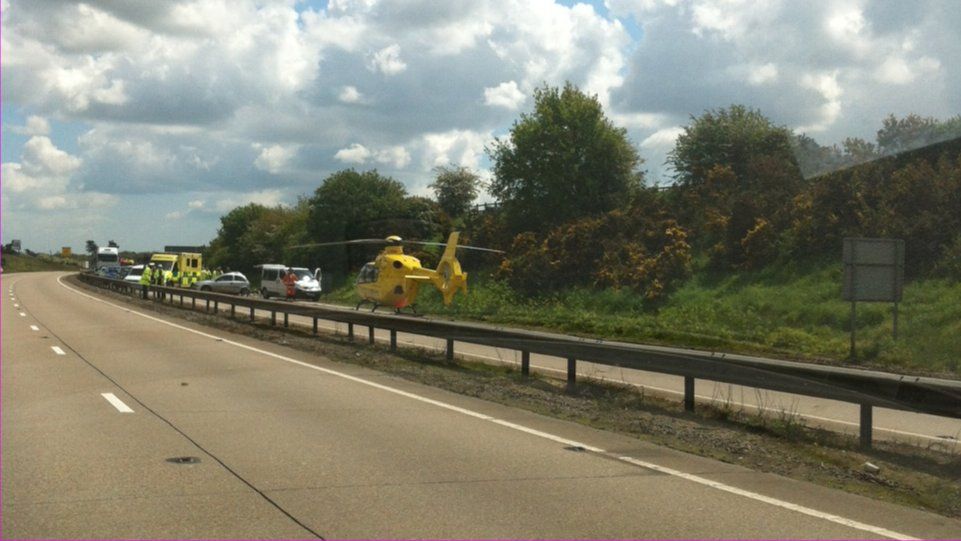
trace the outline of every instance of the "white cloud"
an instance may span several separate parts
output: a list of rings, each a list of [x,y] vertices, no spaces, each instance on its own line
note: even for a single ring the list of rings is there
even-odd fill
[[[10,126],[10,130],[18,134],[33,136],[38,135],[49,135],[50,131],[50,126],[47,120],[41,116],[31,115],[24,126]]]
[[[425,134],[422,139],[424,162],[425,169],[451,164],[459,165],[475,169],[479,167],[480,159],[483,155],[485,146],[492,138],[490,132],[484,133],[467,130],[452,130],[447,132]]]
[[[254,203],[270,207],[280,205],[284,199],[284,191],[277,189],[268,189],[228,196],[217,200],[213,207],[216,212],[227,212],[237,207],[243,206]]]
[[[200,209],[204,208],[205,204],[206,203],[202,200],[193,200],[189,202],[188,203],[188,208],[192,210],[196,209]]]
[[[185,213],[182,211],[173,211],[165,214],[164,219],[167,220],[179,220],[185,217]]]
[[[778,78],[778,69],[776,64],[770,62],[762,65],[751,66],[748,78],[749,84],[757,86],[773,82]]]
[[[674,147],[677,137],[684,133],[684,128],[679,126],[664,128],[657,131],[646,138],[640,144],[641,148],[652,149],[669,150]]]
[[[495,87],[490,87],[484,88],[484,101],[485,105],[503,107],[510,110],[517,110],[525,100],[526,96],[520,91],[516,82],[512,80],[502,83]]]
[[[66,209],[91,208],[102,208],[112,206],[118,201],[115,196],[103,193],[81,190],[71,183],[71,178],[83,164],[82,160],[56,147],[47,136],[35,135],[29,139],[23,148],[20,162],[2,163],[3,197],[9,200],[12,196],[16,201],[15,206],[18,210],[33,209],[44,211]]]
[[[384,48],[370,55],[367,66],[372,71],[379,72],[388,75],[395,75],[407,70],[407,65],[400,57],[400,46],[395,43]]]
[[[265,146],[254,144],[253,149],[260,149],[260,153],[254,162],[257,168],[272,174],[277,174],[283,171],[287,167],[289,162],[298,153],[298,146],[294,145],[288,146],[279,145]]]
[[[401,169],[407,166],[411,162],[411,157],[408,151],[402,146],[395,146],[375,152],[375,160],[380,163],[388,164],[398,169]]]
[[[368,160],[372,155],[371,151],[361,144],[355,143],[348,147],[338,150],[334,156],[334,158],[342,162],[347,163],[362,164]]]
[[[373,161],[384,164],[390,165],[397,169],[401,169],[407,166],[411,160],[411,156],[404,146],[400,145],[385,148],[377,150],[372,150],[358,143],[354,143],[348,147],[341,149],[335,154],[334,158],[344,163],[355,164],[359,165]]]
[[[338,95],[338,100],[344,103],[360,103],[363,99],[363,95],[359,92],[357,88],[353,86],[344,86]]]

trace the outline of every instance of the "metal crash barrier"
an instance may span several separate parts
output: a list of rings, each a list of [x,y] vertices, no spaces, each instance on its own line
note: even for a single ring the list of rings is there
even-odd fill
[[[348,324],[348,339],[354,340],[354,325],[368,326],[370,343],[374,343],[374,328],[390,331],[390,349],[397,349],[397,332],[446,339],[446,357],[453,358],[455,341],[521,351],[521,372],[526,376],[530,374],[530,354],[535,353],[567,359],[567,380],[569,385],[576,385],[576,364],[577,360],[684,377],[684,405],[687,410],[694,410],[695,380],[700,379],[799,395],[836,400],[860,405],[860,444],[865,447],[871,446],[873,406],[961,419],[961,381],[901,375],[883,372],[778,360],[749,356],[583,338],[551,333],[499,327],[476,323],[456,322],[299,304],[170,287],[148,286],[154,300],[183,305],[188,298],[192,309],[199,301],[205,303],[205,310],[216,312],[229,305],[230,317],[235,317],[238,306],[249,310],[249,320],[254,321],[256,311],[269,312],[272,325],[277,325],[277,314],[283,314],[283,325],[288,327],[290,314],[312,318],[314,335],[318,332],[318,319]],[[140,295],[141,285],[82,273],[78,278],[89,284],[129,294]]]

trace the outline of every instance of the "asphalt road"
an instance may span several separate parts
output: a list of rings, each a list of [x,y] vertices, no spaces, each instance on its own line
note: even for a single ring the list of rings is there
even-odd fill
[[[761,537],[804,538],[961,537],[961,522],[657,447],[632,439],[419,385],[359,367],[335,363],[272,344],[220,333],[99,299],[59,283],[55,272],[2,276],[2,538],[166,538],[523,537]],[[171,463],[176,457],[195,457],[197,463]]]

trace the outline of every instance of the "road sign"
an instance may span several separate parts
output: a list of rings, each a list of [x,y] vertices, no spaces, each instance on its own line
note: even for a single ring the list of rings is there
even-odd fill
[[[904,267],[904,241],[899,239],[863,238],[844,238],[843,242],[844,280],[843,299],[847,301],[876,302],[900,302],[902,294]]]

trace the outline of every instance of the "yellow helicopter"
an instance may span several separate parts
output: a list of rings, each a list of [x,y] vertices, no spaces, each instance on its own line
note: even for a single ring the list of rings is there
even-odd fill
[[[384,244],[384,248],[373,261],[366,263],[361,269],[355,282],[356,290],[362,300],[357,304],[356,310],[365,304],[373,304],[373,312],[380,306],[391,306],[398,314],[405,307],[416,313],[414,306],[421,283],[428,282],[441,292],[445,306],[449,305],[458,291],[467,292],[467,276],[456,257],[457,248],[499,253],[503,251],[470,246],[458,245],[459,232],[451,232],[447,243],[403,240],[400,236],[390,236],[385,239],[359,239],[346,241],[300,245],[296,247],[313,247],[362,244]],[[445,246],[444,251],[436,269],[423,268],[418,258],[404,253],[403,244],[434,246]]]

